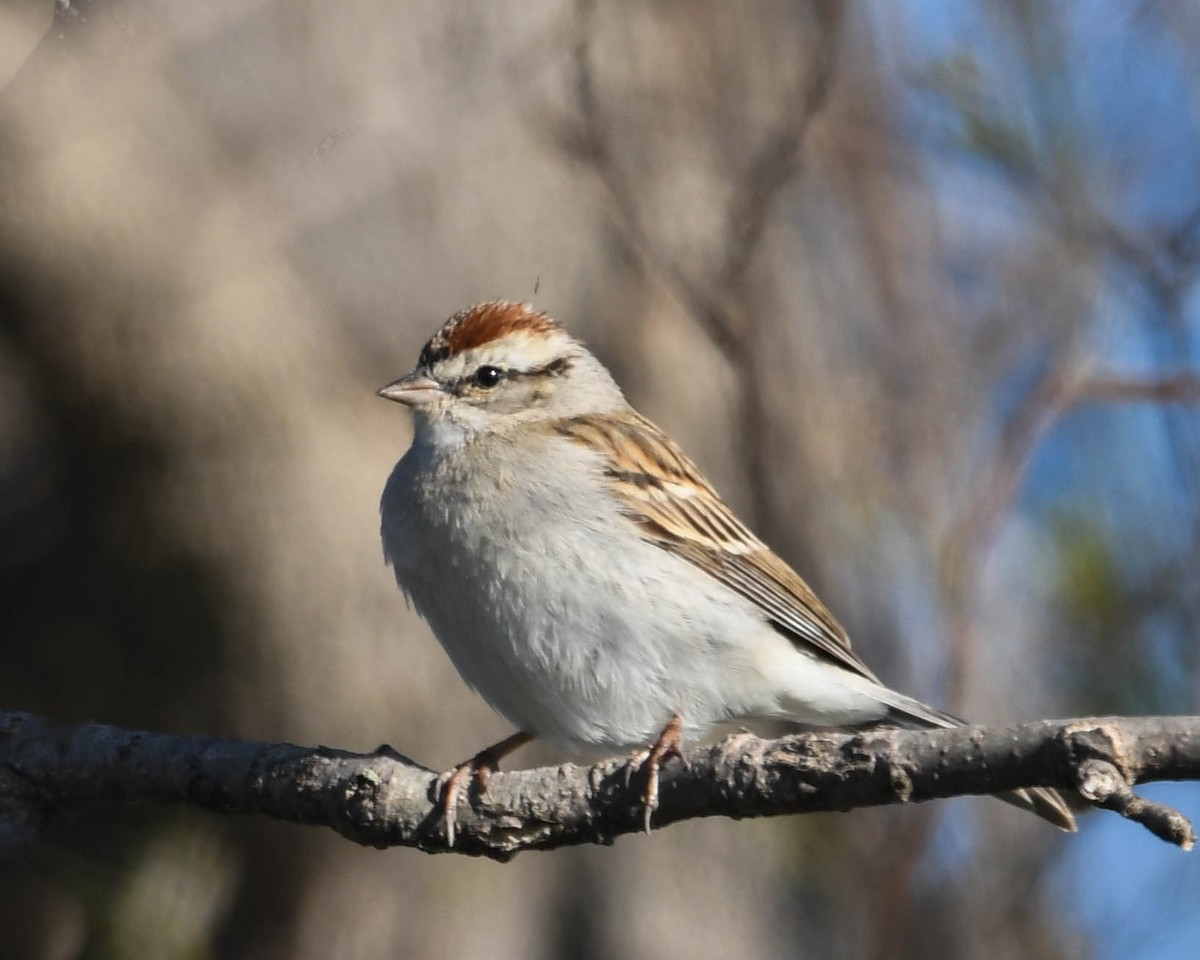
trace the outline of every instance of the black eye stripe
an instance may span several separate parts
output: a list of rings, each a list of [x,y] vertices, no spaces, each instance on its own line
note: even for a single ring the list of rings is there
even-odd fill
[[[546,378],[561,376],[571,368],[571,359],[564,357],[560,357],[544,366],[525,371],[509,371],[508,376],[513,379],[523,379]]]
[[[560,357],[541,367],[524,370],[506,369],[493,364],[482,364],[474,370],[447,383],[445,387],[459,396],[472,389],[490,390],[504,380],[517,382],[524,381],[555,378],[563,375],[572,368],[572,359],[568,357]],[[479,378],[484,371],[494,371],[495,378],[489,383],[485,383]]]
[[[557,376],[561,376],[570,370],[572,366],[572,360],[568,357],[559,357],[541,369],[542,375]]]

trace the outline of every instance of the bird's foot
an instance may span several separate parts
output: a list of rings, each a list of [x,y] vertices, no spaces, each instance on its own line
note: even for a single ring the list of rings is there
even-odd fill
[[[664,728],[655,742],[649,749],[636,751],[630,758],[626,766],[626,787],[630,784],[633,774],[643,768],[646,772],[646,783],[642,798],[643,810],[643,822],[645,833],[651,833],[651,816],[659,805],[659,784],[661,767],[674,758],[678,758],[686,769],[689,765],[682,752],[683,740],[683,728],[681,719],[677,714]]]
[[[436,786],[447,838],[447,846],[454,847],[456,837],[457,805],[460,796],[474,779],[480,792],[485,794],[491,774],[499,770],[499,761],[505,756],[531,740],[532,736],[523,732],[519,732],[500,742],[482,750],[471,758],[439,776]]]

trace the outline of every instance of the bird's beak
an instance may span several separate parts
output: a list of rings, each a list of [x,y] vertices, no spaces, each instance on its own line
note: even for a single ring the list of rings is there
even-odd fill
[[[422,406],[432,402],[442,395],[441,387],[436,381],[417,371],[413,372],[385,386],[376,392],[380,396],[410,406]]]

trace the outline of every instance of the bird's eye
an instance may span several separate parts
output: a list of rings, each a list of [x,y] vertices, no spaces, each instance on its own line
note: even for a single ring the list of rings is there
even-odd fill
[[[503,372],[496,366],[485,365],[478,368],[474,374],[474,380],[477,385],[484,388],[491,388],[498,384],[503,377]]]

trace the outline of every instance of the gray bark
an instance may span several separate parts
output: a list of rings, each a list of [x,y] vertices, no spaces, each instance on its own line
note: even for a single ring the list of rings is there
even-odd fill
[[[365,755],[335,749],[130,731],[98,724],[58,727],[30,714],[0,712],[0,838],[12,842],[29,837],[59,811],[76,815],[119,803],[169,803],[196,806],[223,813],[255,813],[296,823],[327,826],[354,842],[377,847],[408,846],[432,853],[450,851],[507,860],[524,850],[546,850],[580,843],[605,843],[642,828],[641,777],[627,778],[625,759],[493,774],[484,794],[475,789],[458,811],[458,838],[453,848],[447,846],[437,803],[438,774],[385,746]],[[974,726],[936,731],[809,732],[768,741],[743,732],[687,752],[688,764],[671,763],[663,772],[655,827],[702,816],[761,817],[993,793],[1028,786],[1053,786],[1081,797],[1080,804],[1112,809],[1187,850],[1195,842],[1191,823],[1176,810],[1135,796],[1130,786],[1151,780],[1200,780],[1200,716],[1040,721],[1005,727]]]

